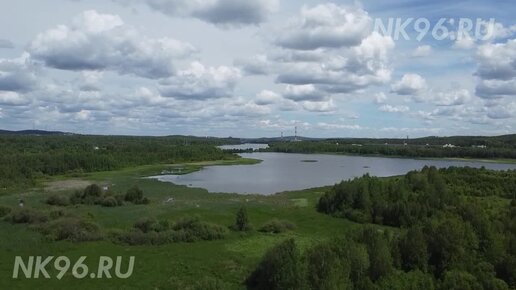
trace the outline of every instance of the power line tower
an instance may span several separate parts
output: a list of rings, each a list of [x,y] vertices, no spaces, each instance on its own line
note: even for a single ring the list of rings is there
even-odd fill
[[[295,132],[294,141],[298,141],[297,136],[297,126],[295,126]]]

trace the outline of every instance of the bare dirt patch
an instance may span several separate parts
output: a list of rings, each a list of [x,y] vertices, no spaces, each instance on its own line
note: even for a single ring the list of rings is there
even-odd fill
[[[69,179],[67,180],[63,180],[48,182],[45,183],[45,190],[48,191],[61,191],[77,189],[82,189],[92,184],[92,182],[84,180],[76,179]]]

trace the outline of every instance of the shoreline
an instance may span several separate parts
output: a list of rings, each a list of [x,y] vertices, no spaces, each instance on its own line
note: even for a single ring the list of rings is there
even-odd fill
[[[434,160],[453,161],[476,162],[486,163],[509,164],[516,164],[516,159],[480,159],[476,158],[454,157],[417,157],[409,156],[393,155],[371,154],[354,154],[350,153],[328,152],[314,152],[310,153],[300,152],[292,152],[270,151],[259,151],[255,152],[246,152],[246,154],[259,153],[273,153],[296,154],[300,154],[313,155],[317,154],[326,155],[351,156],[356,157],[375,157],[384,158],[403,159],[426,160]],[[241,152],[237,154],[242,154]]]

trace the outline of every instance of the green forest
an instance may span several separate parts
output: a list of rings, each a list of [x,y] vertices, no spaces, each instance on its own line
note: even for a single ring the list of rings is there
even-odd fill
[[[304,253],[300,252],[294,240],[287,240],[269,251],[247,281],[249,289],[447,289],[514,289],[516,285],[516,191],[516,171],[497,172],[484,169],[461,168],[437,169],[433,167],[426,167],[419,171],[413,171],[401,177],[383,179],[366,175],[360,178],[342,182],[329,189],[320,199],[317,205],[317,211],[339,218],[345,218],[364,225],[354,234],[316,245]],[[379,228],[370,224],[385,226]]]
[[[262,150],[264,151],[292,153],[329,153],[340,154],[373,155],[407,157],[438,158],[465,158],[488,159],[516,159],[516,135],[505,135],[507,136],[489,137],[430,137],[406,140],[402,139],[338,139],[308,140],[296,142],[287,142],[277,141],[269,143],[269,148]],[[443,146],[448,144],[456,146],[452,148]]]
[[[162,137],[96,136],[70,135],[25,136],[4,135],[0,137],[0,188],[6,188],[20,186],[33,186],[36,179],[41,177],[67,174],[115,170],[127,167],[141,165],[229,159],[233,159],[237,156],[222,151],[214,146],[236,141],[229,139],[206,138],[182,136]]]

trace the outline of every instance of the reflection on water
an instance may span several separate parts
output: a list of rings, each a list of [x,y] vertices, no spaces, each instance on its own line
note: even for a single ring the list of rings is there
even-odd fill
[[[353,156],[314,154],[259,153],[239,154],[243,157],[260,159],[264,162],[253,165],[217,166],[207,167],[200,171],[185,175],[167,175],[155,177],[162,181],[172,182],[176,184],[205,188],[211,192],[224,192],[270,194],[290,190],[296,190],[327,185],[331,185],[343,180],[361,176],[366,173],[379,177],[406,174],[409,170],[421,169],[424,165],[440,167],[459,166],[482,167],[499,170],[516,169],[516,164],[506,164],[460,161],[436,160],[426,160]]]

